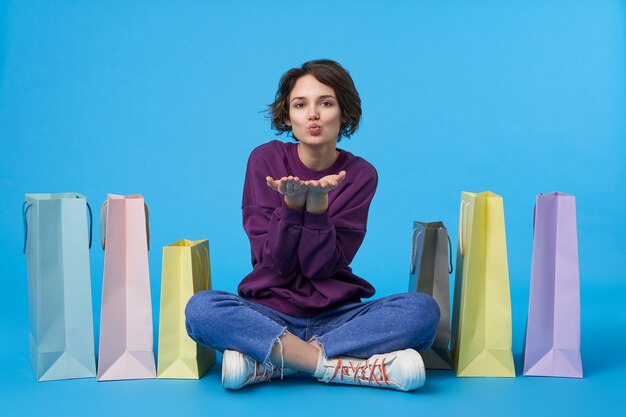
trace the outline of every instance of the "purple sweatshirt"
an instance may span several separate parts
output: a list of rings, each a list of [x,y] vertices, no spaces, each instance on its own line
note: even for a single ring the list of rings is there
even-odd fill
[[[378,177],[375,168],[364,159],[338,148],[340,155],[330,168],[320,171],[309,170],[299,159],[296,144],[273,140],[254,149],[249,157],[244,186],[242,206],[244,228],[250,240],[252,256],[253,271],[242,280],[238,288],[239,296],[267,306],[291,316],[302,317],[316,316],[325,310],[337,307],[348,302],[358,302],[373,295],[375,291],[371,284],[354,274],[349,266],[361,244],[365,235],[369,207],[377,186]],[[265,178],[269,175],[276,179],[290,175],[297,176],[303,180],[319,179],[330,174],[336,174],[345,169],[347,175],[340,185],[328,193],[329,207],[324,214],[315,214],[289,208],[284,202],[284,197],[267,186]]]

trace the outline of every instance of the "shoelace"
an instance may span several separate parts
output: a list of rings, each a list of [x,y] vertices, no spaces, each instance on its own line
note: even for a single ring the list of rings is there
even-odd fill
[[[255,361],[255,365],[254,372],[249,376],[247,380],[255,383],[263,381],[269,381],[273,378],[278,374],[281,374],[280,368],[276,367],[271,373],[263,366],[257,361]],[[261,373],[260,371],[261,367],[263,369]]]
[[[354,364],[352,361],[348,361],[348,365],[343,365],[341,358],[337,357],[338,361],[333,375],[329,382],[333,380],[338,376],[341,381],[345,377],[352,377],[352,381],[357,381],[360,385],[363,381],[372,386],[372,381],[379,386],[385,385],[392,386],[386,374],[386,367],[385,358],[379,363],[379,358],[376,359],[373,364],[370,364],[368,358],[364,363],[362,362]],[[376,371],[379,371],[380,377],[376,377]]]

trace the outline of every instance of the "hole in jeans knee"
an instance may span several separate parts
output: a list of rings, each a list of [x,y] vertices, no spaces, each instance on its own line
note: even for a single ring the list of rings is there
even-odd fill
[[[270,357],[275,347],[275,346],[279,346],[279,349],[281,361],[280,370],[282,380],[284,369],[284,348],[281,340],[280,339],[284,334],[289,332],[285,326],[278,335],[273,339],[271,343],[268,351],[263,361],[263,365],[267,368],[270,373],[273,373],[275,368],[275,364],[273,364]]]

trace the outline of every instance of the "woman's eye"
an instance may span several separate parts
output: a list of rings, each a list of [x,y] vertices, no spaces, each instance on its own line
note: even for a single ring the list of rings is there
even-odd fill
[[[333,104],[333,103],[329,101],[325,101],[321,103],[325,106],[332,106]]]
[[[304,103],[296,103],[294,106],[294,107],[299,108],[303,107],[304,105]]]

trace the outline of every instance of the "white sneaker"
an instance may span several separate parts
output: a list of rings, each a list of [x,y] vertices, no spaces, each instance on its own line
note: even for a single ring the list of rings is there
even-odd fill
[[[288,375],[298,372],[284,367],[282,374],[280,368],[276,366],[273,371],[268,370],[264,365],[259,362],[240,352],[233,350],[224,350],[223,354],[222,371],[222,383],[224,388],[236,390],[248,385],[264,381],[268,381],[277,376]]]
[[[412,349],[407,349],[384,354],[377,354],[365,360],[347,357],[337,357],[328,359],[320,351],[320,359],[314,376],[320,381],[328,383],[332,382],[338,383],[397,389],[403,391],[410,391],[423,386],[425,381],[425,369],[423,361],[418,352]]]

